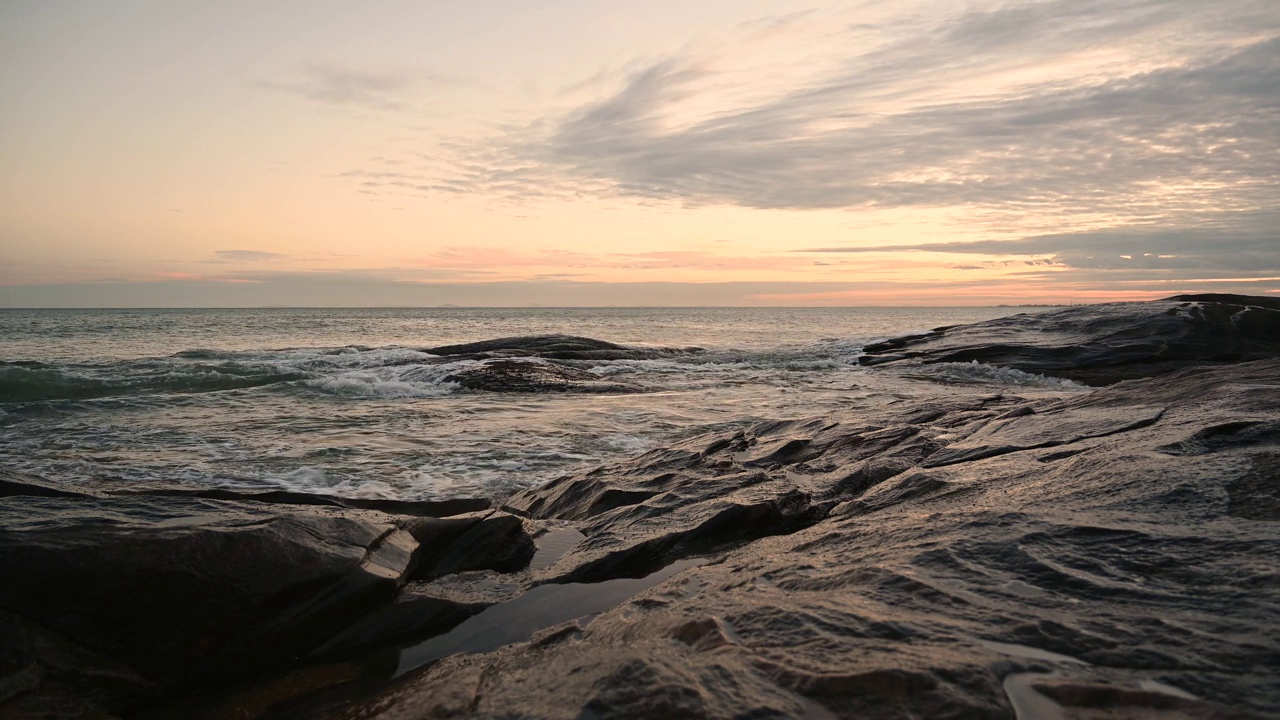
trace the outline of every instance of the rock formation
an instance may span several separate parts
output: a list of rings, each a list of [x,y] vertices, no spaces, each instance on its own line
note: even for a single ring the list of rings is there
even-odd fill
[[[939,328],[925,334],[894,339],[866,346],[860,362],[865,365],[897,365],[979,362],[1039,374],[1070,379],[1089,385],[1107,385],[1121,380],[1153,376],[1186,367],[1280,357],[1280,299],[1225,295],[1186,295],[1148,303],[1115,303],[1075,307],[1040,313],[1020,314],[970,325]]]
[[[1020,397],[995,389],[888,403],[874,412],[762,423],[736,433],[712,434],[550,482],[508,498],[500,510],[405,503],[361,508],[353,501],[169,488],[109,489],[7,476],[0,487],[0,717],[417,719],[430,717],[539,718],[1260,718],[1280,715],[1280,371],[1275,306],[1233,295],[1079,308],[946,329],[869,348],[870,372],[976,360],[1108,386],[1093,391],[1036,389]],[[616,352],[610,343],[525,339],[464,346],[464,353]]]
[[[444,716],[504,717],[514,707],[527,717],[1013,717],[1015,708],[1049,707],[1060,717],[1264,717],[1280,711],[1280,682],[1273,671],[1280,648],[1280,360],[1182,370],[1089,393],[1028,400],[1003,395],[893,404],[876,416],[762,424],[739,435],[707,438],[527,491],[509,500],[509,509],[536,517],[574,519],[587,538],[531,582],[594,581],[642,573],[697,554],[708,560],[602,614],[543,630],[530,641],[483,654],[449,656],[406,676],[373,700],[335,712],[334,717],[391,719]]]
[[[544,335],[509,337],[456,345],[427,348],[425,352],[443,356],[481,358],[495,358],[530,357],[566,360],[606,360],[653,359],[702,353],[704,349],[695,347],[673,348],[627,346],[585,337],[553,334]]]
[[[537,393],[558,392],[617,394],[641,392],[642,388],[634,385],[606,380],[586,370],[547,362],[513,359],[502,359],[468,367],[446,377],[446,381],[455,382],[469,389],[497,392]]]

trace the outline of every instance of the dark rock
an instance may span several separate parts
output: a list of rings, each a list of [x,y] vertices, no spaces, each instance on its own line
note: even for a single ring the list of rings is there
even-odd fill
[[[179,497],[79,498],[12,496],[0,500],[0,577],[22,580],[0,583],[0,608],[35,623],[71,643],[131,668],[149,681],[169,687],[249,675],[282,665],[319,643],[352,615],[389,600],[403,581],[418,543],[385,515],[324,508],[298,508]]]
[[[535,552],[536,546],[522,519],[502,512],[487,512],[437,519],[420,518],[407,521],[402,524],[421,544],[420,559],[411,576],[415,580],[426,580],[456,573],[481,570],[493,570],[499,572],[514,572],[527,566]]]
[[[553,334],[547,335],[508,337],[463,344],[430,348],[424,351],[437,355],[448,356],[492,357],[532,357],[568,360],[605,360],[652,359],[701,353],[704,349],[695,347],[677,348],[660,348],[627,346],[589,338],[568,335]]]
[[[492,502],[487,498],[451,498],[440,500],[407,501],[375,498],[353,498],[326,496],[331,498],[343,507],[372,510],[394,515],[422,516],[427,517],[447,517],[467,513],[487,510]]]
[[[364,647],[386,647],[445,632],[472,615],[518,591],[519,584],[494,581],[489,577],[494,573],[514,573],[527,567],[537,548],[524,519],[504,513],[491,511],[444,518],[415,518],[403,520],[402,525],[419,543],[416,565],[408,578],[412,581],[393,602],[357,619],[320,649],[318,653],[325,656],[334,656]]]
[[[490,501],[484,498],[458,498],[430,501],[408,501],[374,498],[348,498],[323,494],[286,491],[239,491],[221,488],[164,487],[143,487],[123,489],[106,489],[105,494],[122,497],[137,496],[155,496],[186,497],[287,505],[325,506],[339,508],[373,510],[389,514],[439,518],[489,509]]]
[[[604,380],[599,376],[587,370],[545,362],[524,360],[493,360],[458,371],[446,377],[445,381],[457,383],[469,389],[496,392],[541,393],[552,392],[614,394],[642,392],[643,388],[634,385]]]
[[[0,610],[0,717],[88,717],[119,714],[144,700],[157,696],[160,689],[123,664],[97,653],[92,652],[23,617]]]
[[[1200,293],[1198,294],[1183,294],[1170,297],[1165,301],[1216,303],[1220,303],[1244,306],[1256,306],[1280,311],[1280,298],[1221,293]]]
[[[86,497],[87,493],[77,491],[39,478],[23,475],[6,470],[0,470],[0,497],[21,496],[50,497]]]
[[[391,647],[445,632],[495,603],[455,594],[429,583],[411,583],[404,588],[394,601],[358,618],[314,652],[315,657],[341,657],[360,650]]]
[[[1116,303],[1076,307],[1040,313],[1017,315],[969,325],[940,328],[928,334],[905,337],[866,346],[860,364],[909,366],[978,362],[1042,375],[1064,378],[1094,386],[1162,374],[1191,366],[1228,363],[1280,357],[1280,304],[1276,299],[1230,295],[1192,295],[1145,303]]]
[[[152,496],[181,497],[288,505],[323,506],[338,508],[373,510],[395,515],[431,517],[444,517],[487,510],[492,502],[486,498],[453,498],[441,500],[408,501],[376,498],[348,498],[330,495],[279,490],[265,491],[240,491],[223,488],[196,487],[171,483],[129,484],[125,486],[92,478],[68,478],[56,483],[46,479],[0,469],[0,498],[18,495],[52,497],[119,497]]]

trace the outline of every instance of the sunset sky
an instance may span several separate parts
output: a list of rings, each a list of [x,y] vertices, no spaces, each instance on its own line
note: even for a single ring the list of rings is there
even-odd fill
[[[0,306],[765,305],[958,305],[1148,299],[1184,292],[1280,293],[1280,2],[1273,0],[1127,0],[798,2],[734,0],[472,0],[468,2],[239,2],[9,0],[0,5]]]

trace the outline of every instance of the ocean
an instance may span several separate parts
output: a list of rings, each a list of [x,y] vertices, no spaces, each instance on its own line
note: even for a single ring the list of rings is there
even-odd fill
[[[503,496],[582,468],[620,459],[706,432],[749,426],[759,421],[851,412],[905,398],[965,392],[1071,393],[1083,390],[1069,383],[975,364],[938,366],[914,373],[857,366],[860,347],[875,340],[1039,309],[996,307],[949,308],[520,308],[0,310],[0,467],[53,480],[84,480],[121,486],[169,483],[248,490],[276,489],[407,500]],[[584,336],[628,345],[705,348],[705,352],[657,359],[576,361],[572,364],[598,376],[642,387],[636,394],[512,393],[466,390],[449,376],[485,360],[441,361],[424,348],[510,336],[554,333]]]

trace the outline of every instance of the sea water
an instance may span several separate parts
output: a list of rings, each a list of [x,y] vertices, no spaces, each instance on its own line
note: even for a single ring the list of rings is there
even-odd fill
[[[947,392],[987,392],[1012,385],[1026,390],[1067,391],[1070,384],[978,365],[935,367],[930,377],[856,365],[861,346],[874,340],[1037,310],[1033,308],[689,308],[0,310],[0,468],[60,480],[118,484],[172,483],[246,490],[275,489],[401,499],[501,496],[586,467],[627,457],[702,433],[744,427],[761,420],[847,413],[904,398]],[[513,335],[569,334],[632,345],[705,348],[705,352],[656,360],[620,360],[579,363],[594,374],[640,386],[645,392],[623,395],[499,393],[465,390],[448,377],[477,359],[441,363],[426,348]]]

